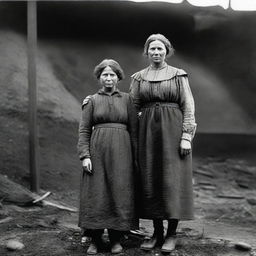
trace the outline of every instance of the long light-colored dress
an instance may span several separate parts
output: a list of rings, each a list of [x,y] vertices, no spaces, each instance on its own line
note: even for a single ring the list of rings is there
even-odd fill
[[[129,94],[115,90],[110,96],[101,89],[88,100],[84,102],[79,129],[79,133],[78,150],[80,159],[87,158],[91,158],[93,169],[93,174],[83,174],[81,180],[79,226],[85,229],[113,229],[123,231],[138,228],[138,222],[135,215],[134,176],[135,173],[133,164],[137,141],[137,121],[136,110]]]
[[[131,81],[130,93],[140,115],[139,120],[139,157],[141,190],[140,207],[140,217],[150,219],[158,218],[165,219],[169,219],[173,218],[182,220],[189,219],[193,219],[193,201],[192,178],[192,153],[184,157],[180,156],[180,142],[182,138],[191,141],[194,135],[196,127],[194,112],[194,100],[188,82],[187,73],[183,70],[165,64],[161,69],[155,69],[149,67],[134,74]]]

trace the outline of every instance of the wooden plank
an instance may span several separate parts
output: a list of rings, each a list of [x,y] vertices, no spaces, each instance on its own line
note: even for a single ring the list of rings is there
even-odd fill
[[[206,181],[199,181],[198,184],[201,185],[206,185],[215,186],[215,185],[211,183],[213,182]]]
[[[213,185],[203,185],[199,187],[201,188],[199,189],[210,190],[216,190],[216,187]]]
[[[38,147],[37,124],[37,95],[36,72],[36,59],[37,37],[37,6],[36,1],[27,1],[27,39],[28,51],[27,49],[28,57],[28,88],[29,100],[29,161],[31,180],[31,190],[35,192],[39,192],[39,180],[38,157]]]
[[[224,194],[220,194],[216,196],[219,198],[223,198],[238,199],[242,199],[245,197],[241,195],[234,195]]]
[[[194,173],[209,177],[210,178],[214,178],[214,175],[211,173],[207,171],[199,169],[193,171]]]
[[[45,205],[46,205],[58,208],[59,209],[60,209],[72,212],[78,212],[78,209],[77,208],[73,208],[62,205],[48,201],[44,200],[42,201],[44,206]]]
[[[42,196],[34,200],[32,203],[35,204],[40,202],[50,195],[52,193],[49,191],[47,192]]]

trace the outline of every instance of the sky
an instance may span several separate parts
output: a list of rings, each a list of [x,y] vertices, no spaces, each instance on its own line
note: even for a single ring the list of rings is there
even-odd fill
[[[234,10],[239,11],[256,11],[256,0],[187,0],[189,3],[195,6],[204,6],[202,7],[211,6],[220,6],[224,8],[224,9],[228,9],[229,7]],[[177,3],[181,3],[184,1],[182,0],[154,0],[154,2],[164,2]],[[130,1],[139,2],[149,2],[151,1],[145,0],[132,0]]]

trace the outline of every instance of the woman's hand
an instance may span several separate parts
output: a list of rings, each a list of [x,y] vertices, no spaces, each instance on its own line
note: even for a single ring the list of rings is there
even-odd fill
[[[190,154],[191,150],[191,142],[187,140],[183,139],[182,139],[180,143],[180,152],[181,156],[185,156],[189,154]]]
[[[83,159],[82,163],[82,167],[84,172],[90,174],[92,174],[92,165],[91,160],[90,158],[87,158]]]

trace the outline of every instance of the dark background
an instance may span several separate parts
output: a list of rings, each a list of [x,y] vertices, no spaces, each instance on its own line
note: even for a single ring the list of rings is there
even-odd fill
[[[106,55],[110,57],[109,50],[112,45],[112,56],[118,58],[125,71],[127,78],[133,73],[147,65],[142,56],[143,46],[146,39],[151,33],[162,33],[168,37],[174,46],[176,53],[174,58],[169,60],[170,65],[175,64],[189,72],[191,85],[196,99],[198,119],[201,124],[198,129],[203,132],[255,133],[256,103],[254,96],[256,92],[255,84],[256,78],[256,64],[255,35],[254,30],[256,23],[256,17],[255,12],[248,12],[234,11],[230,9],[225,10],[220,7],[195,7],[185,2],[181,4],[159,3],[137,3],[125,1],[58,1],[54,2],[38,1],[38,32],[39,42],[44,40],[56,45],[60,43],[75,41],[84,46],[83,56],[89,61],[94,58],[90,71],[104,56],[104,50],[102,56],[98,56],[97,46],[108,47]],[[7,3],[1,2],[1,28],[9,27],[25,34],[26,30],[26,6],[24,2],[14,3]],[[87,92],[92,93],[82,77],[77,77],[80,88],[69,88],[80,102]],[[115,46],[122,47],[127,47],[135,52],[140,51],[135,62],[133,58],[129,59],[125,50],[120,57],[115,52]],[[243,116],[235,117],[232,107],[240,110],[235,114]],[[229,116],[223,112],[228,112],[233,118]],[[215,118],[219,114],[219,122]],[[125,91],[129,86],[125,84]],[[210,125],[205,124],[206,120]]]

